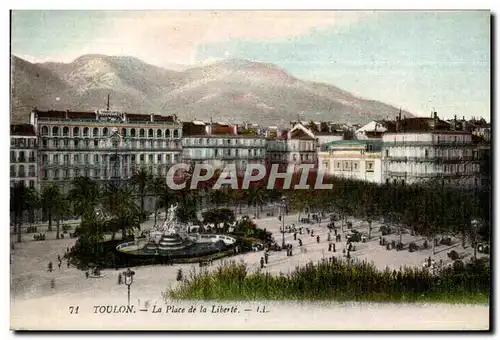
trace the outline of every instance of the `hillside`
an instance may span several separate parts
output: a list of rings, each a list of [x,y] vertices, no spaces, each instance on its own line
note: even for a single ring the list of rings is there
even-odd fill
[[[264,124],[286,123],[300,115],[303,120],[330,120],[342,122],[363,123],[373,120],[396,116],[400,109],[376,101],[362,99],[334,86],[299,80],[275,65],[244,60],[227,60],[200,67],[191,68],[181,72],[168,70],[145,63],[134,57],[115,57],[100,55],[85,55],[70,63],[49,63],[33,64],[17,57],[12,56],[12,118],[17,121],[25,121],[33,106],[44,109],[96,110],[105,107],[107,95],[111,94],[111,105],[113,109],[129,112],[144,113],[153,112],[165,115],[176,114],[183,120],[195,119],[235,122],[249,121]],[[405,116],[412,115],[404,111]]]

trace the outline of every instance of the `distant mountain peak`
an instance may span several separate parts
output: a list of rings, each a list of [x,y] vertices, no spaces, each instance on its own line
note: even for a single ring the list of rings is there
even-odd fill
[[[292,76],[284,69],[274,64],[246,59],[228,59],[178,72],[172,71],[146,63],[135,57],[88,54],[81,56],[70,63],[29,63],[16,56],[12,56],[12,104],[13,120],[26,121],[30,110],[34,106],[44,109],[96,110],[101,108],[110,93],[113,108],[128,112],[155,112],[166,115],[175,114],[183,120],[219,118],[232,122],[248,121],[269,125],[294,120],[301,111],[305,120],[325,120],[341,122],[363,123],[399,114],[399,109],[380,102],[357,97],[332,85],[303,81]],[[403,111],[408,117],[412,114]]]

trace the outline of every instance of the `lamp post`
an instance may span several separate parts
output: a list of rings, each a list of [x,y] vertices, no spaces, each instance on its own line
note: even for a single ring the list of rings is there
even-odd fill
[[[285,246],[285,237],[284,239],[285,231],[285,225],[284,220],[286,205],[286,197],[283,196],[281,199],[281,212],[282,230],[282,248],[286,247]]]
[[[125,284],[127,285],[128,295],[128,306],[130,306],[130,287],[133,282],[133,277],[135,274],[135,272],[130,270],[130,268],[128,268],[126,272],[125,270],[123,273]]]

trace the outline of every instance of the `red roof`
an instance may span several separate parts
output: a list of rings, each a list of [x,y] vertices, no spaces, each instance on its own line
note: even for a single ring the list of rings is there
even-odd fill
[[[35,110],[36,115],[37,113],[38,118],[52,118],[65,119],[66,117],[66,111],[52,111],[54,110],[43,111]]]
[[[187,122],[183,123],[183,135],[186,136],[191,136],[206,135],[205,125],[198,125],[194,124],[191,122]]]
[[[150,121],[151,119],[150,115],[142,114],[133,114],[127,113],[126,116],[127,120],[130,121]]]
[[[227,125],[219,125],[217,124],[212,127],[212,134],[217,135],[234,135],[234,130],[233,126]]]
[[[154,121],[169,121],[173,122],[176,121],[176,116],[170,116],[154,115]]]
[[[10,134],[13,136],[36,136],[36,133],[33,125],[29,124],[26,124],[19,123],[15,124],[11,124],[10,127]]]

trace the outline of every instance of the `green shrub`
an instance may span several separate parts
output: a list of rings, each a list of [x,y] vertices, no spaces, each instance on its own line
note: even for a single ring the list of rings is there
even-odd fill
[[[403,268],[398,271],[377,270],[373,264],[365,262],[340,260],[333,257],[333,260],[323,260],[316,264],[310,263],[286,275],[274,276],[259,271],[249,275],[246,266],[241,263],[232,263],[220,266],[216,271],[196,274],[180,286],[167,291],[166,296],[176,299],[232,300],[316,300],[399,302],[430,301],[468,303],[473,302],[487,303],[489,298],[490,284],[489,261],[478,261],[459,268],[447,268],[434,275],[423,269],[417,268]]]

